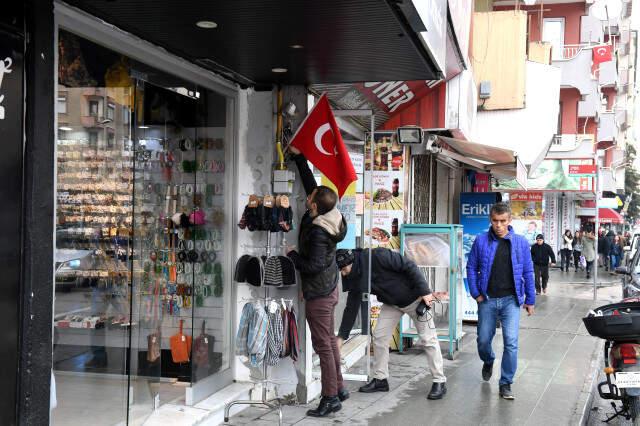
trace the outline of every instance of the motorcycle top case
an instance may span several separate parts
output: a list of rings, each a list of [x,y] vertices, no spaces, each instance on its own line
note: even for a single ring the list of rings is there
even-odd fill
[[[590,335],[608,340],[633,339],[640,338],[640,302],[633,302],[631,303],[620,303],[605,305],[595,309],[596,312],[602,311],[602,316],[590,316],[583,318],[585,326]]]

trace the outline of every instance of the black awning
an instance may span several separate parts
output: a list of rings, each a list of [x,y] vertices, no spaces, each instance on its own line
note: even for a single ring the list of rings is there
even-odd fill
[[[287,84],[308,84],[348,82],[439,79],[437,70],[415,32],[395,1],[389,0],[220,0],[214,1],[192,0],[67,0],[73,5],[128,32],[243,84],[252,85],[280,83]],[[217,27],[213,29],[199,28],[196,23],[203,20],[216,22]],[[280,74],[272,72],[272,68],[286,68],[288,72]]]

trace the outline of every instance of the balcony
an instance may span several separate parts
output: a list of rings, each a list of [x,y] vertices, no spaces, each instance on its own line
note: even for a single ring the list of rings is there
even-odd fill
[[[610,61],[601,63],[597,71],[598,77],[598,82],[601,87],[615,87],[618,83],[618,79],[617,64],[615,60]]]
[[[599,113],[599,117],[597,133],[597,142],[611,141],[612,142],[615,140],[618,134],[618,128],[616,124],[616,120],[615,113],[611,111]]]
[[[598,85],[595,80],[591,80],[590,89],[589,93],[585,95],[584,93],[582,96],[582,100],[578,102],[578,117],[583,118],[589,117],[590,118],[596,117],[601,107],[600,95]]]
[[[616,124],[620,130],[626,130],[629,126],[628,117],[629,111],[625,109],[620,109],[615,112],[616,120]]]
[[[555,136],[546,158],[567,159],[572,159],[589,158],[593,156],[593,144],[594,136],[590,134],[564,134]]]
[[[584,45],[568,45],[563,48],[561,59],[557,59],[553,61],[553,65],[561,69],[561,87],[572,87],[578,89],[582,95],[586,95],[592,92],[593,86],[593,82],[591,70],[592,60],[592,51]]]

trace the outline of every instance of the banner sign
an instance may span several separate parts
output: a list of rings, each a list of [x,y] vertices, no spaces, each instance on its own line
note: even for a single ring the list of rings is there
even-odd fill
[[[584,176],[588,177],[591,176],[595,176],[596,172],[596,166],[592,164],[586,164],[588,165],[580,164],[574,164],[570,165],[569,164],[568,173],[569,176]]]
[[[587,159],[547,159],[542,161],[538,167],[526,180],[526,189],[530,191],[592,191],[594,178],[586,176],[574,176],[570,174],[569,170],[571,166],[593,166],[593,160]],[[516,179],[500,179],[493,187],[494,190],[499,191],[520,190],[521,186]]]
[[[466,265],[469,253],[477,235],[488,230],[490,225],[489,213],[492,206],[496,201],[496,194],[492,192],[490,193],[460,193],[460,224],[463,225],[463,264],[462,266],[465,294],[461,296],[463,312],[462,320],[467,321],[477,321],[477,303],[471,296],[469,290],[466,272]]]
[[[533,192],[529,191],[527,192],[517,191],[509,193],[510,201],[540,202],[544,201],[543,200],[543,192]]]

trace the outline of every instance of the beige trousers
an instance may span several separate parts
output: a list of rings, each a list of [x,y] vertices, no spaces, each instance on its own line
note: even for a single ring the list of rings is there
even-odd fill
[[[405,313],[409,315],[415,323],[419,337],[418,346],[423,346],[425,351],[428,366],[434,382],[446,382],[446,378],[444,374],[443,361],[441,351],[437,337],[437,333],[432,317],[427,321],[425,317],[417,318],[416,309],[420,301],[418,300],[413,303],[403,308],[383,303],[373,334],[374,357],[373,370],[373,377],[377,379],[386,379],[389,375],[388,367],[389,357],[389,345],[391,337],[403,314]]]

